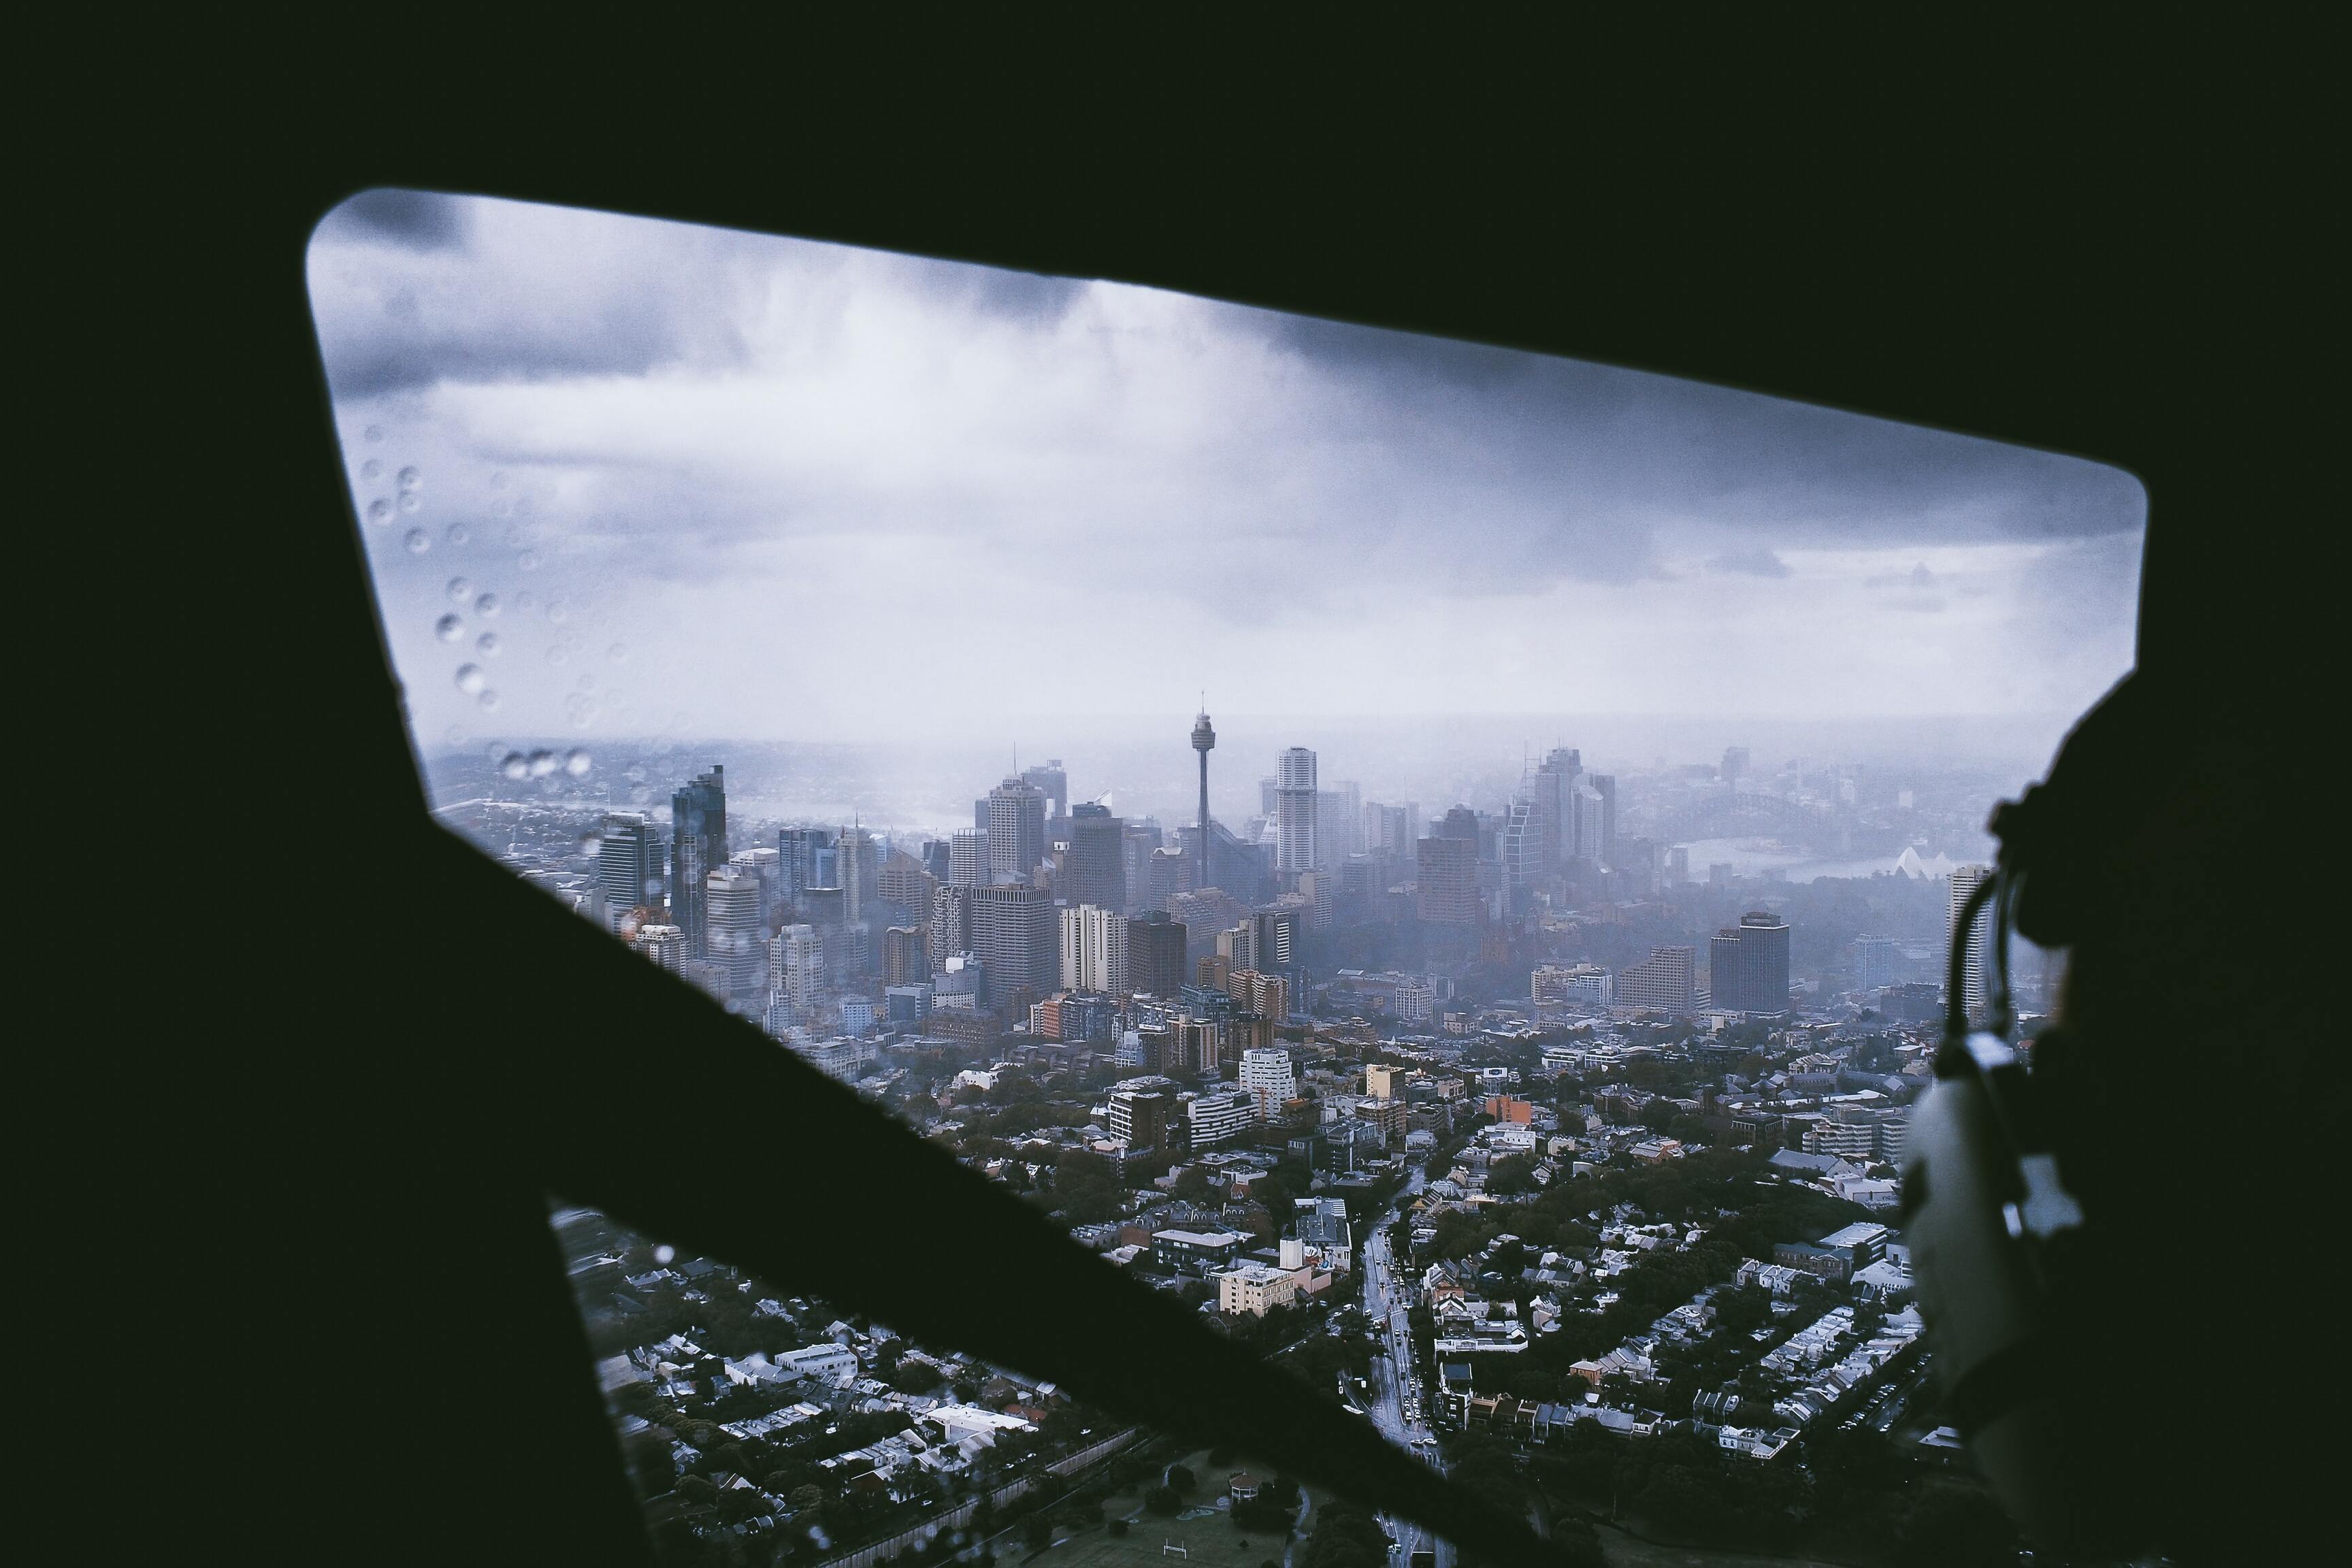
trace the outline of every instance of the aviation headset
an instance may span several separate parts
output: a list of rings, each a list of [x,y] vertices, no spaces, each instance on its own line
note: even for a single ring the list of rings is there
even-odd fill
[[[2068,1432],[2067,1366],[2059,1352],[2058,1286],[2083,1244],[2084,1212],[2063,1181],[2053,1143],[2047,1096],[2011,1041],[2015,1022],[2010,985],[2011,931],[2025,877],[2021,849],[2034,790],[2021,802],[2002,804],[1990,826],[2003,843],[1994,868],[1969,895],[1953,924],[1943,1040],[1933,1061],[1934,1081],[1910,1114],[1902,1162],[1902,1221],[1937,1382],[1975,1461],[2014,1521],[2047,1546],[2082,1546],[2101,1534],[2089,1489],[2082,1485]],[[1989,907],[1992,918],[1984,962],[1991,983],[1983,1018],[1972,1024],[1966,988],[1971,935]]]

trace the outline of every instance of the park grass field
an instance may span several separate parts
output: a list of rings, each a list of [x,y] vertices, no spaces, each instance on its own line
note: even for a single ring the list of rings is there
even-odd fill
[[[1223,1494],[1230,1470],[1245,1468],[1266,1474],[1240,1461],[1219,1468],[1209,1466],[1205,1452],[1195,1452],[1181,1461],[1200,1481],[1188,1508],[1173,1519],[1151,1515],[1143,1510],[1140,1489],[1113,1495],[1104,1506],[1105,1524],[1058,1533],[1055,1543],[1034,1556],[1021,1560],[1035,1568],[1256,1568],[1267,1562],[1281,1563],[1292,1541],[1263,1531],[1242,1531],[1223,1510],[1209,1507]],[[1129,1534],[1113,1538],[1107,1526],[1111,1520],[1129,1520]],[[1309,1525],[1321,1495],[1307,1488]],[[1181,1558],[1162,1552],[1170,1544],[1184,1549],[1188,1555]]]

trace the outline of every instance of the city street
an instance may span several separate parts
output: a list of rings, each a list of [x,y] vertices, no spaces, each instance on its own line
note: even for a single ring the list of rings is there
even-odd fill
[[[1363,1309],[1380,1338],[1382,1353],[1374,1355],[1369,1378],[1370,1416],[1384,1436],[1443,1472],[1444,1466],[1414,1372],[1408,1314],[1412,1297],[1412,1280],[1401,1274],[1390,1250],[1389,1231],[1399,1213],[1391,1207],[1371,1229],[1362,1245]],[[1412,1551],[1423,1535],[1417,1525],[1383,1514],[1382,1521],[1396,1542],[1391,1553],[1399,1568],[1409,1568]],[[1441,1542],[1435,1547],[1436,1568],[1452,1568],[1453,1549]],[[1406,1194],[1418,1194],[1424,1181],[1424,1173],[1418,1165],[1412,1170]]]

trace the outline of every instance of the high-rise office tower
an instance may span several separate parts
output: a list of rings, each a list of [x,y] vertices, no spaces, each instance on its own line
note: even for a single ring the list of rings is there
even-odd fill
[[[1738,927],[1722,929],[1710,942],[1710,1001],[1717,1010],[1778,1015],[1789,1009],[1790,928],[1777,916],[1761,910],[1744,913]]]
[[[672,922],[684,931],[688,958],[708,958],[706,880],[711,871],[729,859],[723,765],[716,765],[675,792],[672,800],[673,829],[671,877]]]
[[[750,996],[759,986],[762,930],[761,888],[755,871],[729,863],[711,870],[705,879],[706,957],[724,970],[729,995]]]
[[[1042,790],[1018,777],[1009,777],[989,793],[988,838],[992,883],[1025,881],[1046,856],[1045,795]]]
[[[1515,910],[1528,887],[1542,874],[1549,859],[1539,805],[1534,797],[1533,780],[1528,780],[1507,808],[1502,837],[1501,858],[1506,885],[1511,889]]]
[[[919,926],[891,926],[885,931],[883,960],[883,979],[886,986],[912,984],[927,978],[929,972],[927,929]]]
[[[1286,1049],[1245,1049],[1239,1068],[1239,1086],[1256,1102],[1261,1121],[1278,1121],[1285,1105],[1298,1095],[1296,1071]]]
[[[1894,938],[1858,935],[1854,942],[1856,957],[1855,990],[1867,997],[1897,982],[1901,964],[1900,945]]]
[[[1686,846],[1675,846],[1667,851],[1667,880],[1675,887],[1685,885],[1691,881],[1689,850]]]
[[[1151,856],[1162,845],[1160,825],[1153,817],[1124,824],[1121,835],[1122,872],[1125,892],[1122,912],[1132,916],[1161,906],[1164,891],[1156,899],[1152,893]]]
[[[871,919],[879,896],[878,882],[879,858],[876,840],[859,826],[841,827],[836,839],[838,881],[844,892],[844,921],[853,925]]]
[[[604,818],[598,847],[596,879],[602,922],[608,931],[616,931],[632,910],[659,904],[662,849],[658,835],[646,816],[633,813],[608,813]]]
[[[1071,809],[1067,825],[1069,849],[1066,864],[1066,896],[1070,902],[1092,905],[1122,915],[1126,908],[1124,823],[1101,804],[1081,803]]]
[[[1276,871],[1293,874],[1317,866],[1317,755],[1312,750],[1295,746],[1281,752],[1277,762],[1276,820]]]
[[[1549,752],[1533,773],[1531,795],[1542,830],[1546,860],[1555,866],[1564,866],[1578,856],[1574,832],[1573,793],[1581,776],[1580,752],[1573,748],[1556,748]]]
[[[1750,749],[1744,746],[1727,747],[1724,752],[1720,770],[1725,782],[1736,784],[1740,778],[1749,772],[1751,760]]]
[[[1990,1002],[1990,988],[1993,976],[1990,960],[1991,912],[1989,905],[1978,916],[1968,932],[1963,971],[1964,976],[1963,1005],[1972,1013]],[[1955,867],[1949,880],[1946,955],[1958,927],[1960,915],[1969,896],[1993,871],[1989,865],[1972,864]],[[1947,970],[1939,966],[1939,975]]]
[[[780,896],[786,903],[796,903],[808,888],[833,885],[828,852],[831,847],[832,833],[826,828],[801,826],[778,829],[777,841],[780,867]]]
[[[814,1016],[814,1010],[824,989],[826,964],[823,935],[809,924],[793,924],[783,927],[771,942],[771,996],[787,1003],[796,1019],[805,1022]]]
[[[933,838],[925,841],[920,857],[925,870],[932,879],[934,885],[950,880],[950,848],[949,839]]]
[[[1653,947],[1649,958],[1618,971],[1614,987],[1617,1006],[1685,1015],[1696,1005],[1695,949],[1688,945]]]
[[[1219,933],[1215,940],[1215,951],[1227,974],[1235,970],[1255,968],[1257,931],[1254,921],[1244,921],[1233,928]]]
[[[1213,885],[1209,870],[1210,819],[1208,784],[1208,756],[1216,741],[1209,715],[1203,710],[1199,713],[1191,733],[1191,743],[1199,757],[1199,793],[1197,831],[1198,845],[1192,886],[1196,891]]]
[[[894,847],[883,857],[876,879],[881,904],[886,907],[890,920],[901,924],[918,923],[929,920],[932,889],[937,884],[924,860]]]
[[[1477,885],[1478,844],[1474,818],[1471,837],[1440,833],[1416,841],[1417,916],[1425,922],[1452,925],[1475,925],[1481,910]],[[1453,826],[1453,813],[1446,825]]]
[[[1600,799],[1597,860],[1605,868],[1618,865],[1616,826],[1616,781],[1613,775],[1594,773],[1587,775],[1586,782]]]
[[[684,956],[683,931],[677,927],[670,923],[649,922],[639,926],[631,944],[642,954],[666,969],[677,973]]]
[[[950,839],[948,881],[952,885],[970,888],[987,884],[991,879],[988,834],[979,831],[957,831]]]
[[[1186,979],[1187,928],[1164,910],[1156,910],[1128,921],[1126,944],[1127,975],[1118,989],[1128,992],[1144,992],[1164,999],[1175,999]]]
[[[1069,816],[1069,796],[1066,774],[1060,759],[1053,759],[1042,766],[1034,766],[1022,772],[1021,778],[1039,790],[1045,799],[1048,817],[1058,818]]]
[[[971,885],[951,884],[936,888],[929,923],[928,955],[935,970],[951,954],[971,951]]]
[[[1356,782],[1343,780],[1333,788],[1317,790],[1316,842],[1317,869],[1336,869],[1349,855],[1360,851],[1362,826],[1360,791]]]
[[[1593,866],[1604,865],[1601,857],[1605,806],[1601,794],[1587,780],[1579,783],[1572,791],[1569,803],[1572,815],[1576,860]]]
[[[1026,883],[1006,883],[971,890],[973,950],[982,961],[992,995],[997,1005],[1011,1005],[1018,993],[1026,992],[1032,1000],[1054,990],[1059,978],[1058,929],[1051,892]]]
[[[1414,852],[1413,846],[1421,834],[1417,803],[1396,805],[1370,802],[1363,807],[1365,848],[1368,853],[1386,853],[1400,862],[1410,861]]]
[[[1123,986],[1128,970],[1128,921],[1118,910],[1089,905],[1081,905],[1059,910],[1059,983],[1064,990],[1112,993]]]

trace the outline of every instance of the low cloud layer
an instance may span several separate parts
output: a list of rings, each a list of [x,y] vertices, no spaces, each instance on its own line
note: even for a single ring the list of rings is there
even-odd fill
[[[706,733],[854,738],[911,726],[971,736],[1034,731],[1055,715],[1187,712],[1205,685],[1213,710],[1241,712],[1742,712],[1817,717],[2077,710],[2126,667],[2144,501],[2129,476],[2080,461],[1643,374],[1307,320],[1147,290],[520,204],[372,193],[322,223],[310,257],[313,301],[362,510],[397,658],[424,732],[694,726]],[[477,665],[499,708],[457,687],[457,663]]]

